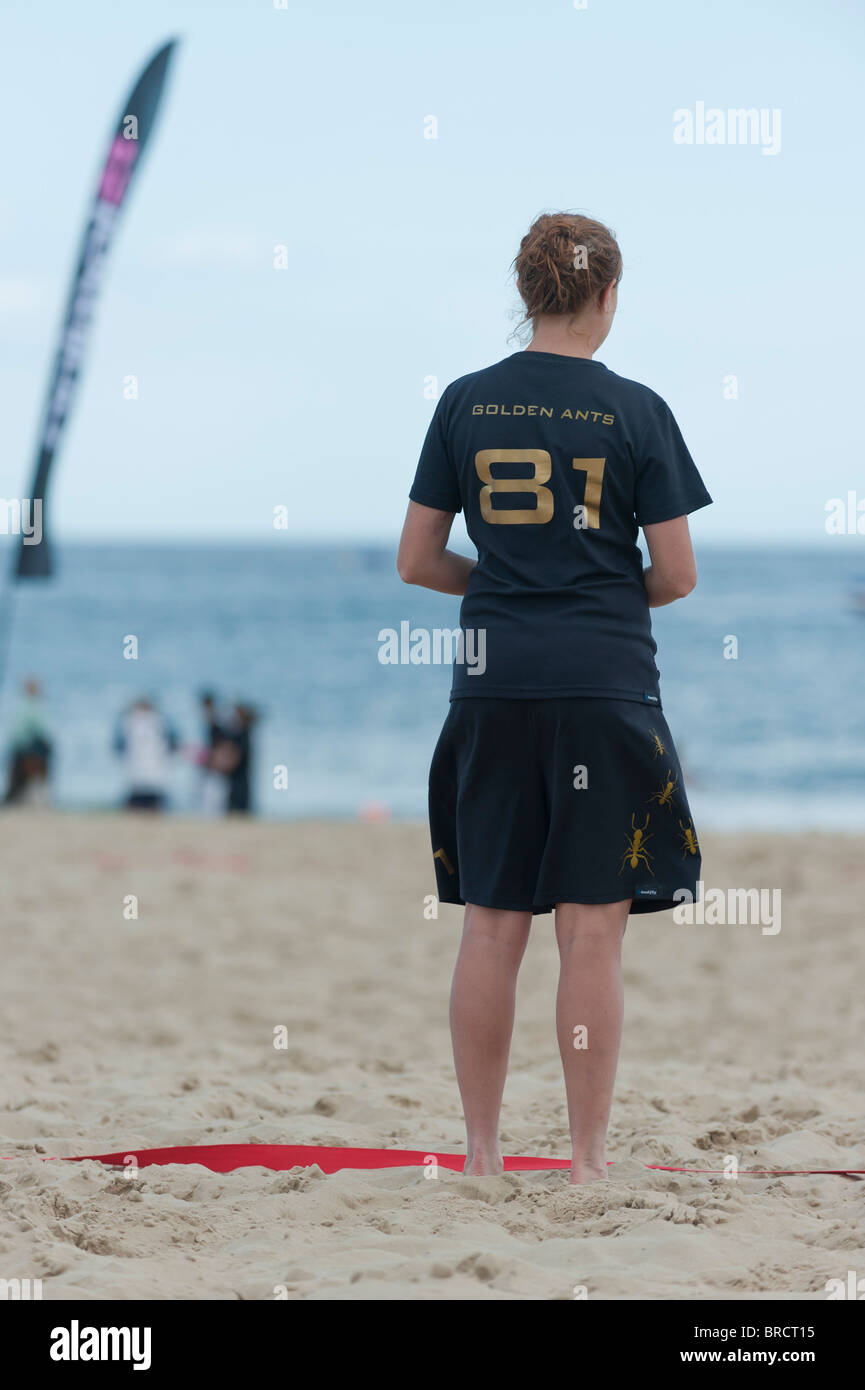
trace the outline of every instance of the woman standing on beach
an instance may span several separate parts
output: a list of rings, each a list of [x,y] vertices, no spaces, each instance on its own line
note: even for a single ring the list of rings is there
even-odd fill
[[[696,892],[702,862],[676,753],[662,710],[649,610],[688,595],[697,579],[686,516],[711,501],[667,404],[651,389],[617,375],[592,358],[612,327],[623,260],[609,229],[581,215],[540,216],[523,239],[515,264],[517,286],[534,332],[528,348],[452,383],[440,398],[420,457],[400,545],[398,569],[405,582],[464,597],[449,712],[433,757],[429,792],[432,845],[440,901],[466,904],[464,927],[450,998],[455,1065],[467,1127],[466,1173],[501,1172],[498,1126],[513,1024],[516,979],[534,915],[554,911],[560,966],[556,1016],[572,1138],[572,1182],[588,1182],[606,1176],[605,1144],[622,1027],[621,945],[629,913],[660,911]],[[464,510],[477,562],[446,549],[454,514]],[[651,563],[644,571],[636,539],[642,526]]]

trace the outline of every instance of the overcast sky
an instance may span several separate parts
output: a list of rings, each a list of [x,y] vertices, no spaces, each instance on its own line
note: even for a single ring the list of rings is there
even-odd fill
[[[0,496],[28,496],[33,445],[49,362],[88,203],[111,130],[139,67],[168,36],[182,37],[159,123],[117,231],[91,336],[82,387],[59,459],[52,498],[56,534],[69,538],[273,539],[272,508],[287,503],[297,537],[395,539],[433,401],[424,396],[426,378],[446,382],[515,350],[516,298],[508,272],[521,235],[540,210],[579,209],[610,223],[626,261],[616,323],[598,358],[617,372],[644,381],[669,401],[716,502],[691,523],[705,541],[823,540],[826,500],[865,486],[861,423],[863,7],[852,0],[733,0],[717,5],[641,0],[485,0],[288,2],[117,5],[116,0],[5,4],[0,9],[5,60],[0,103],[0,406],[3,424]],[[674,113],[704,108],[764,108],[780,147],[674,142]],[[123,399],[124,377],[138,377],[139,400]],[[288,247],[288,269],[273,269],[274,246]],[[724,399],[728,376],[737,380],[739,399]]]

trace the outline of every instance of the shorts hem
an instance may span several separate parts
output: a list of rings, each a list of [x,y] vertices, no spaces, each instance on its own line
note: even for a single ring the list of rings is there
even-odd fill
[[[558,904],[603,905],[627,900],[628,894],[619,892],[591,896],[573,893],[548,895],[541,902],[530,905],[486,901],[479,901],[480,895],[469,895],[465,897],[454,894],[446,897],[438,895],[440,904],[459,906],[474,905],[490,910],[529,913],[533,915],[545,915],[553,912]],[[632,896],[628,915],[643,915],[647,913],[671,910],[683,903],[671,896],[655,898],[636,898]],[[695,892],[691,901],[697,900]]]

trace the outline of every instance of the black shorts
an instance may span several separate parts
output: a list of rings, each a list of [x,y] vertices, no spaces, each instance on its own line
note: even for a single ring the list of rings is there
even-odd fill
[[[664,910],[684,900],[673,895],[686,889],[695,900],[702,862],[675,748],[661,709],[624,699],[585,697],[526,699],[474,697],[453,700],[433,756],[429,785],[430,826],[439,901],[546,914],[559,902],[599,904],[632,898],[632,913]]]

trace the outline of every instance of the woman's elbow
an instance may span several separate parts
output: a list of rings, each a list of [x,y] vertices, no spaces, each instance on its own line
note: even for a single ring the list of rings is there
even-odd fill
[[[655,593],[659,596],[663,595],[662,602],[669,603],[684,598],[693,591],[697,581],[696,569],[671,569],[665,572],[653,567]]]
[[[401,580],[407,584],[415,584],[419,583],[419,569],[417,560],[401,552],[397,556],[397,571]]]
[[[685,598],[696,588],[697,578],[696,568],[677,577],[673,582],[673,586],[675,593],[677,599]]]

